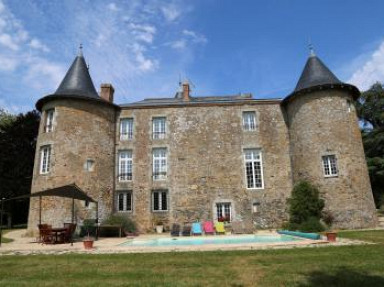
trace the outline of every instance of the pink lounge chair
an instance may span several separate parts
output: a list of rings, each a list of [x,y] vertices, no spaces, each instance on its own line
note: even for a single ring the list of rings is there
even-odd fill
[[[203,227],[204,233],[207,234],[213,234],[215,233],[214,226],[212,221],[206,221],[205,223],[204,221]]]

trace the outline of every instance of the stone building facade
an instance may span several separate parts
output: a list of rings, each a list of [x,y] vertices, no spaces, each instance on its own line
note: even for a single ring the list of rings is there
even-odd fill
[[[249,94],[215,97],[191,97],[188,83],[184,83],[175,97],[148,99],[135,103],[118,105],[113,104],[113,87],[109,84],[102,84],[100,95],[95,90],[83,57],[80,53],[75,60],[56,92],[39,100],[36,105],[43,114],[38,138],[32,187],[32,193],[51,188],[74,183],[99,202],[98,211],[102,222],[110,213],[120,213],[135,220],[142,232],[151,231],[158,220],[169,226],[173,223],[188,223],[198,220],[217,220],[221,217],[230,221],[238,221],[264,228],[279,227],[288,217],[286,202],[291,193],[294,184],[304,178],[318,186],[328,209],[335,217],[335,226],[343,228],[371,227],[376,225],[375,210],[356,113],[353,102],[359,95],[357,88],[339,81],[316,55],[310,56],[295,90],[284,99],[255,99]],[[71,219],[71,200],[52,197],[42,199],[42,221],[58,225]],[[95,216],[95,206],[76,202],[76,221]],[[39,200],[31,199],[29,230],[35,229],[38,222]]]

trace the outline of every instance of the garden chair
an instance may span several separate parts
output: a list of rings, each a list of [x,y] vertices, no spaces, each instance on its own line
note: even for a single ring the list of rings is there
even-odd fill
[[[43,228],[40,230],[41,240],[41,244],[54,244],[55,242],[55,237],[53,232],[52,234],[52,227],[48,225],[48,227],[47,228]]]
[[[217,234],[224,234],[226,233],[224,223],[222,222],[216,222],[215,225],[215,229]]]
[[[200,222],[196,222],[192,224],[192,235],[202,235],[202,231],[201,224]]]
[[[185,225],[183,226],[182,235],[185,236],[190,236],[191,234],[191,226],[189,225]]]
[[[203,225],[203,229],[205,234],[211,234],[213,235],[215,233],[214,226],[212,221],[205,221]]]
[[[171,232],[171,236],[180,236],[180,225],[175,223],[172,225]]]

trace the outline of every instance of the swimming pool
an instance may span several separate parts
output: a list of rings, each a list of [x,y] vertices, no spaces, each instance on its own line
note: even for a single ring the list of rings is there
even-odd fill
[[[161,238],[144,240],[136,239],[119,244],[119,246],[127,246],[131,247],[135,246],[142,247],[147,246],[151,247],[174,246],[200,246],[205,245],[224,244],[245,244],[254,243],[255,244],[278,243],[299,241],[303,239],[287,235],[232,235],[230,236],[218,236],[196,237],[191,237],[187,238],[183,237],[167,238]]]

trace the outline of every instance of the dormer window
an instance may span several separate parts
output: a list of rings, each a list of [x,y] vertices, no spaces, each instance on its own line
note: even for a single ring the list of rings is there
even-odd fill
[[[45,124],[44,130],[46,133],[54,131],[53,130],[54,114],[54,109],[50,109],[46,111]]]

